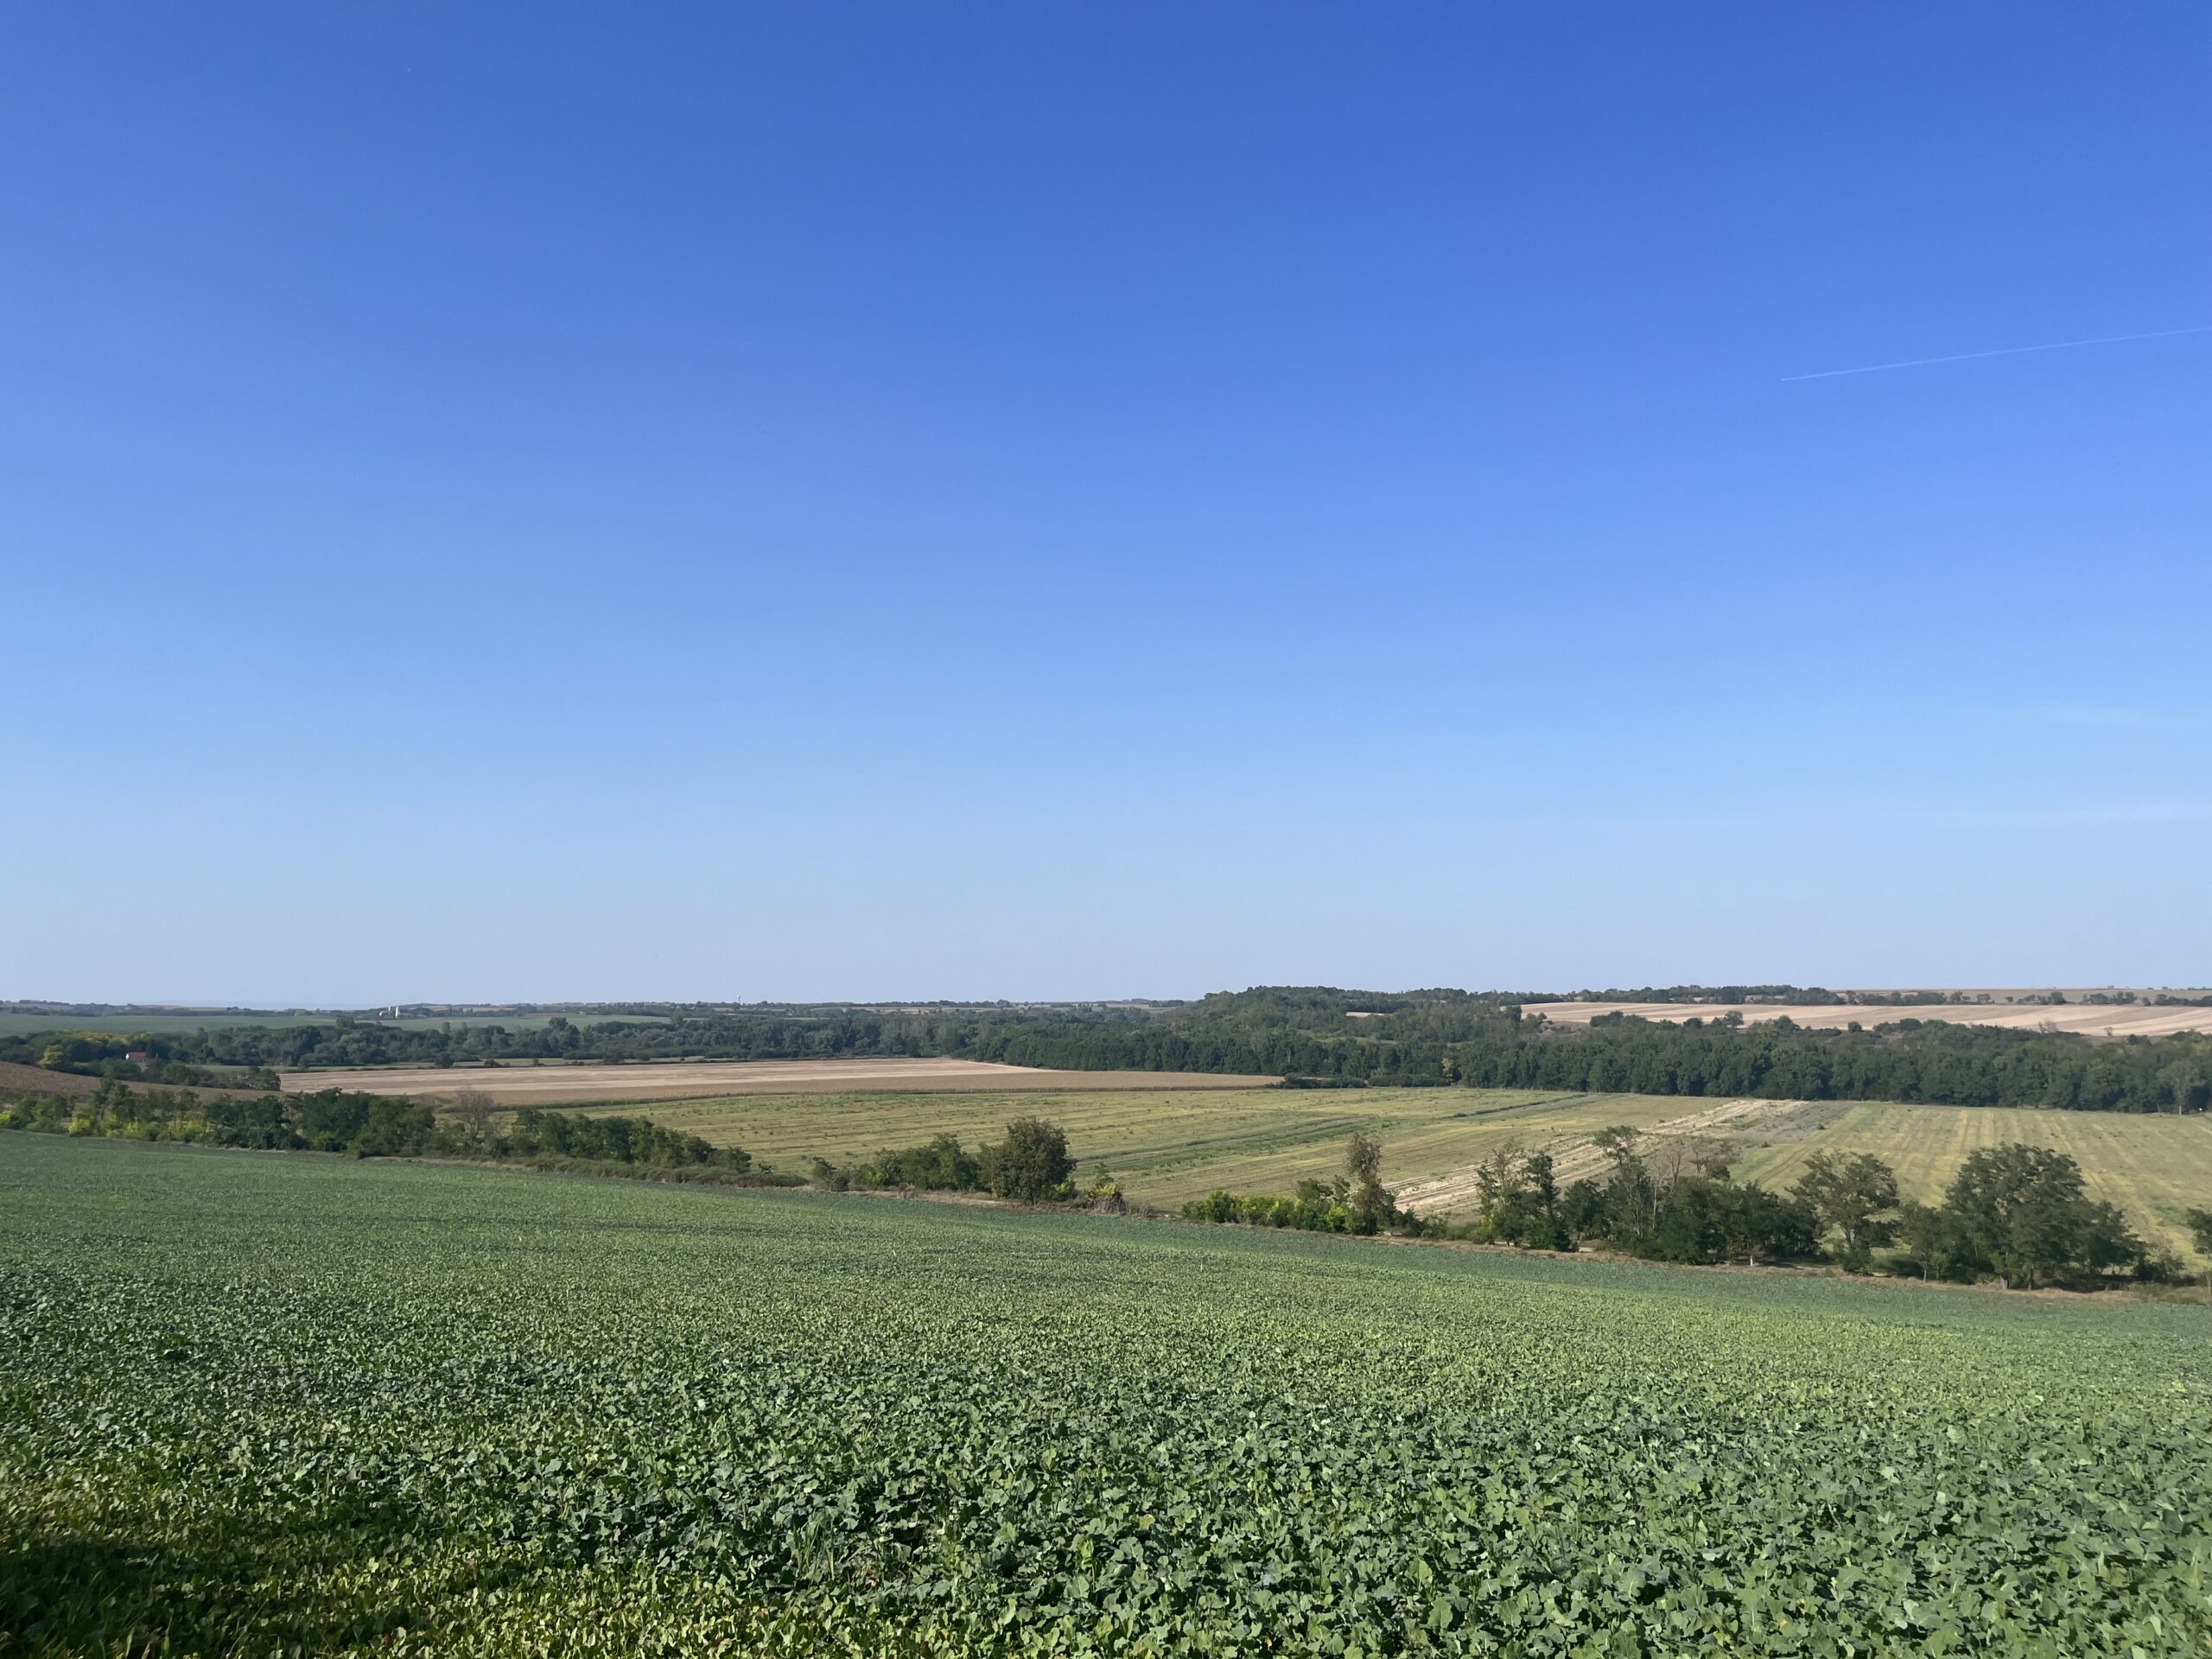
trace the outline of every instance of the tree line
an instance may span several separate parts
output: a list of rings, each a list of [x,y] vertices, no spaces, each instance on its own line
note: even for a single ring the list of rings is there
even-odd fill
[[[423,1028],[369,1025],[225,1028],[187,1035],[120,1039],[78,1033],[66,1045],[44,1035],[0,1046],[0,1058],[88,1071],[112,1065],[117,1045],[141,1046],[162,1066],[289,1068],[706,1058],[741,1059],[942,1055],[1045,1068],[1247,1073],[1345,1085],[1461,1085],[1586,1092],[1885,1101],[2095,1110],[2199,1112],[2212,1107],[2212,1038],[2195,1033],[2099,1043],[2082,1035],[1900,1018],[1889,1023],[1814,1031],[1784,1017],[1746,1026],[1737,1014],[1662,1022],[1611,1014],[1582,1027],[1554,1025],[1508,998],[1447,989],[1377,995],[1319,988],[1261,988],[1171,1007],[715,1014],[657,1023],[617,1020],[582,1027],[556,1016],[543,1028],[512,1031],[493,1025]]]
[[[1074,1162],[1064,1128],[1031,1116],[1010,1120],[1002,1140],[968,1153],[956,1136],[944,1133],[918,1147],[882,1152],[839,1165],[818,1157],[811,1164],[812,1184],[830,1191],[890,1190],[988,1192],[1002,1198],[1034,1203],[1065,1201],[1075,1198]],[[1120,1199],[1119,1187],[1103,1178],[1090,1195],[1094,1199]]]
[[[446,1115],[423,1102],[334,1089],[302,1094],[204,1094],[194,1089],[138,1088],[111,1077],[87,1094],[22,1094],[0,1105],[0,1128],[87,1137],[182,1142],[251,1149],[334,1153],[359,1158],[439,1156],[528,1163],[540,1167],[601,1166],[744,1177],[755,1173],[752,1158],[741,1148],[715,1147],[699,1136],[664,1128],[642,1116],[591,1116],[525,1109],[500,1116],[480,1091],[461,1091]]]
[[[1935,1206],[1901,1201],[1894,1170],[1871,1155],[1814,1153],[1799,1180],[1785,1193],[1728,1179],[1733,1151],[1726,1142],[1690,1137],[1648,1137],[1621,1125],[1592,1137],[1607,1161],[1605,1173],[1560,1186],[1553,1154],[1506,1144],[1478,1166],[1476,1216],[1457,1225],[1398,1208],[1380,1181],[1381,1147],[1363,1135],[1351,1138],[1344,1173],[1330,1183],[1304,1179],[1292,1196],[1238,1195],[1222,1190],[1183,1206],[1186,1220],[1357,1234],[1383,1231],[1565,1253],[1593,1243],[1640,1259],[1688,1264],[1833,1262],[1856,1274],[1881,1263],[1891,1274],[1966,1282],[1992,1277],[2002,1287],[2101,1288],[2119,1282],[2171,1283],[2183,1276],[2182,1263],[2137,1237],[2113,1205],[2088,1198],[2075,1160],[2050,1149],[2017,1142],[1972,1152]],[[2198,1251],[2212,1258],[2212,1211],[2191,1210],[2185,1217]]]

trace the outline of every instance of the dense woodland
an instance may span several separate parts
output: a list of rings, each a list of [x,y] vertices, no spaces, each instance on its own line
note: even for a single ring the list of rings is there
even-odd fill
[[[2103,1042],[2079,1035],[1900,1018],[1843,1030],[1806,1030],[1785,1017],[1746,1025],[1735,1014],[1662,1021],[1605,1014],[1586,1027],[1555,1026],[1513,997],[1440,989],[1380,995],[1318,988],[1258,988],[1181,1005],[1052,1010],[971,1008],[893,1013],[852,1008],[709,1014],[651,1023],[615,1019],[582,1026],[557,1016],[542,1029],[491,1026],[408,1027],[359,1021],[132,1037],[57,1031],[0,1045],[0,1059],[97,1073],[137,1049],[178,1079],[273,1082],[272,1069],[715,1058],[751,1059],[875,1056],[947,1056],[1033,1066],[1261,1074],[1343,1084],[1463,1085],[1666,1095],[1872,1100],[2099,1110],[2196,1112],[2212,1106],[2212,1039],[2195,1034]]]

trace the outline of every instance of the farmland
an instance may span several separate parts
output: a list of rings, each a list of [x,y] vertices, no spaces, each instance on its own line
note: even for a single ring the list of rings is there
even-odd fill
[[[523,1033],[545,1030],[554,1015],[525,1014],[463,1014],[405,1017],[396,1020],[316,1011],[149,1009],[85,1014],[0,1009],[0,1039],[59,1031],[94,1032],[120,1035],[187,1035],[200,1032],[250,1028],[286,1030],[311,1026],[331,1027],[346,1018],[387,1030],[428,1031],[494,1027]],[[666,1016],[650,1014],[607,1015],[635,1025],[666,1024]]]
[[[1385,1173],[1403,1201],[1424,1213],[1465,1216],[1474,1201],[1473,1166],[1509,1141],[1554,1153],[1562,1182],[1599,1172],[1587,1137],[1607,1126],[1732,1141],[1741,1154],[1736,1179],[1786,1187],[1813,1150],[1869,1151],[1897,1167],[1908,1197],[1931,1199],[1972,1148],[2012,1139],[2057,1147],[2079,1159],[2094,1196],[2115,1201],[2147,1240],[2188,1253],[2181,1212],[2212,1202],[2212,1117],[1786,1101],[1718,1101],[1637,1095],[1434,1089],[1171,1090],[1129,1089],[1079,1093],[764,1096],[663,1102],[650,1110],[655,1122],[744,1148],[785,1170],[801,1170],[817,1155],[837,1162],[951,1133],[970,1146],[995,1136],[1011,1112],[1039,1113],[1065,1127],[1084,1177],[1110,1172],[1133,1200],[1169,1210],[1219,1187],[1243,1192],[1288,1192],[1300,1179],[1338,1173],[1346,1138],[1355,1131],[1378,1136],[1386,1149]]]
[[[165,1642],[170,1652],[448,1652],[1784,1653],[2195,1654],[2212,1639],[2212,1401],[2202,1308],[2044,1300],[1509,1256],[806,1194],[702,1192],[456,1169],[7,1136],[0,1160],[0,1643],[59,1654]]]
[[[2187,1254],[2183,1211],[2212,1205],[2212,1118],[2199,1113],[2187,1117],[1866,1103],[1844,1108],[1817,1132],[1763,1147],[1753,1142],[1733,1173],[1737,1179],[1785,1186],[1798,1178],[1806,1158],[1815,1151],[1871,1154],[1896,1169],[1904,1197],[1932,1203],[1969,1152],[2011,1141],[2055,1147],[2074,1157],[2081,1166],[2090,1196],[2116,1203],[2145,1238]]]
[[[1222,1074],[1054,1071],[937,1057],[813,1060],[697,1061],[484,1067],[321,1069],[286,1073],[283,1086],[302,1092],[334,1087],[402,1096],[449,1096],[462,1087],[486,1093],[503,1105],[681,1100],[693,1097],[849,1091],[1115,1090],[1141,1087],[1150,1090],[1245,1089],[1273,1079]]]
[[[2068,1003],[2064,1005],[1963,1003],[1886,1005],[1704,1004],[1672,1002],[1563,1001],[1531,1004],[1527,1011],[1560,1026],[1586,1025],[1599,1015],[1618,1014],[1655,1020],[1715,1020],[1735,1013],[1749,1024],[1787,1018],[1802,1027],[1824,1030],[1842,1029],[1854,1024],[1870,1027],[1910,1019],[2021,1030],[2070,1033],[2094,1039],[2164,1036],[2183,1032],[2212,1032],[2212,1007]]]
[[[1471,1164],[1507,1138],[1530,1141],[1588,1133],[1613,1123],[1649,1124],[1681,1115],[1686,1102],[1660,1097],[1436,1089],[1189,1090],[1127,1088],[1094,1092],[1045,1091],[1010,1096],[965,1094],[734,1097],[656,1103],[653,1120],[722,1145],[739,1145],[781,1168],[799,1169],[814,1155],[838,1161],[949,1133],[972,1145],[996,1135],[1013,1111],[1040,1115],[1066,1128],[1084,1177],[1103,1171],[1120,1179],[1131,1198],[1168,1209],[1223,1185],[1241,1191],[1289,1191],[1300,1178],[1337,1173],[1347,1136],[1357,1130],[1384,1139],[1393,1179],[1436,1175]]]

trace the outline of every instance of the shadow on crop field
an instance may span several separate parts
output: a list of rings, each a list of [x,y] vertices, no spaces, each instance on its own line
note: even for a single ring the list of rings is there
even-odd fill
[[[11,1529],[0,1534],[0,1655],[100,1654],[123,1656],[327,1652],[366,1643],[416,1622],[401,1606],[376,1606],[372,1599],[319,1587],[332,1582],[316,1567],[342,1567],[335,1552],[323,1563],[303,1558],[298,1539],[256,1541],[235,1536],[205,1552],[45,1532],[26,1535]]]

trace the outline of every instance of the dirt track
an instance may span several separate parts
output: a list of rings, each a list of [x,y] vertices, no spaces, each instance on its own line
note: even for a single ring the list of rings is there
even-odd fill
[[[1714,1020],[1736,1011],[1748,1022],[1769,1021],[1785,1015],[1803,1027],[1839,1029],[1855,1020],[1868,1027],[1908,1018],[2034,1030],[2046,1026],[2093,1038],[2164,1035],[2184,1031],[2212,1031],[2212,1007],[2131,1005],[1943,1004],[1915,1006],[1561,1002],[1524,1004],[1524,1017],[1540,1014],[1556,1025],[1584,1025],[1598,1015],[1618,1012],[1655,1020]]]
[[[1167,1072],[1052,1071],[948,1058],[924,1058],[804,1061],[704,1061],[622,1065],[531,1065],[517,1063],[490,1070],[469,1067],[301,1071],[284,1074],[282,1086],[292,1092],[332,1088],[403,1096],[449,1096],[461,1088],[480,1090],[505,1105],[682,1099],[745,1095],[860,1092],[954,1092],[1249,1088],[1277,1081],[1272,1077]]]

